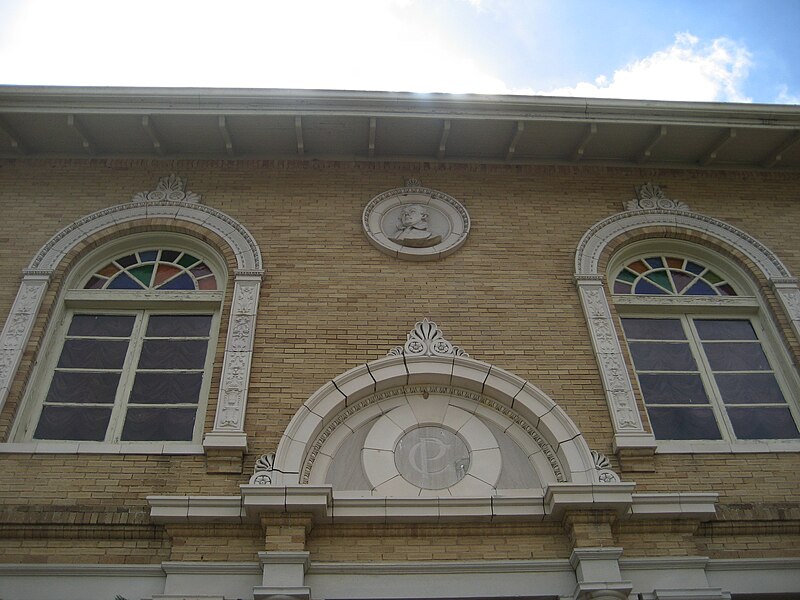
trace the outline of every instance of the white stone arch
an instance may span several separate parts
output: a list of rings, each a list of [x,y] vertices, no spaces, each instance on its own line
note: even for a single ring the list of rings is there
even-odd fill
[[[94,212],[66,226],[43,245],[26,269],[16,297],[0,336],[0,411],[4,405],[54,271],[72,250],[90,237],[119,224],[147,219],[168,219],[200,226],[222,239],[236,256],[233,298],[214,429],[203,442],[206,447],[246,449],[246,437],[243,428],[256,315],[263,269],[260,248],[251,233],[238,221],[218,210],[199,203],[200,195],[184,191],[184,181],[173,175],[161,179],[155,191],[136,194],[131,201]]]
[[[280,440],[272,467],[272,485],[297,485],[307,480],[309,459],[317,450],[315,442],[326,427],[330,427],[332,419],[365,397],[403,386],[423,384],[446,385],[478,393],[497,403],[512,410],[527,420],[554,450],[563,471],[561,481],[579,484],[597,483],[599,474],[590,450],[583,436],[566,412],[537,387],[521,378],[495,366],[464,356],[421,356],[395,355],[376,360],[356,367],[338,376],[318,389],[294,415]]]
[[[654,435],[645,431],[636,404],[633,388],[623,357],[604,287],[605,274],[599,272],[600,260],[607,247],[620,236],[648,228],[661,227],[673,232],[690,231],[713,239],[740,252],[752,262],[769,282],[791,322],[794,334],[800,336],[800,291],[797,281],[780,260],[766,245],[734,226],[714,218],[691,212],[685,204],[667,199],[657,186],[644,186],[641,191],[649,187],[653,196],[626,203],[627,210],[599,221],[586,232],[578,245],[575,258],[575,278],[598,364],[615,432],[614,450],[642,447],[655,448]]]

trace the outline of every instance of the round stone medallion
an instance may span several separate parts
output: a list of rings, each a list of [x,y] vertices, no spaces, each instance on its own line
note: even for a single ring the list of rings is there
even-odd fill
[[[403,478],[410,483],[422,489],[435,490],[448,488],[462,480],[469,470],[470,460],[469,450],[464,442],[459,436],[444,428],[433,426],[426,426],[413,429],[404,434],[396,445],[394,454],[396,467]]]
[[[446,194],[428,188],[412,186],[390,190],[373,198],[364,209],[362,220],[365,233],[372,244],[382,252],[407,260],[433,260],[444,257],[454,252],[465,242],[470,226],[470,221],[466,210],[457,200]]]

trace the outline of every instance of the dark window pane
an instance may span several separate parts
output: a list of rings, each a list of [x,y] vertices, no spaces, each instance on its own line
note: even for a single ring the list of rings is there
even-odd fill
[[[185,253],[177,263],[182,266],[188,268],[197,263],[199,259]]]
[[[692,374],[640,374],[639,381],[646,404],[708,404],[708,399],[700,376]]]
[[[94,403],[113,404],[114,402],[120,377],[120,373],[74,372],[55,371],[45,402],[52,403]]]
[[[695,278],[684,273],[673,271],[672,276],[677,288],[677,290],[679,293],[691,283]]]
[[[121,369],[123,365],[128,346],[128,340],[123,340],[67,339],[64,344],[57,368],[107,369]]]
[[[800,437],[797,427],[788,408],[784,407],[764,407],[752,408],[738,407],[728,409],[728,414],[736,435],[740,439],[795,439]]]
[[[618,275],[617,279],[630,283],[632,283],[636,280],[637,276],[628,270],[624,270]]]
[[[770,403],[783,404],[785,400],[775,377],[772,373],[760,373],[756,374],[716,374],[715,378],[724,402],[728,404]]]
[[[135,254],[131,254],[121,258],[116,259],[115,263],[116,261],[120,265],[124,267],[128,267],[138,263],[138,259]]]
[[[769,370],[770,366],[760,344],[747,342],[740,343],[730,342],[720,342],[716,343],[704,343],[703,347],[713,371],[737,371],[760,370]]]
[[[191,269],[193,275],[198,278],[211,274],[211,269],[204,263],[200,263],[199,265]]]
[[[135,320],[135,317],[131,315],[73,315],[67,336],[109,337],[127,337],[131,334]]]
[[[635,366],[639,371],[697,371],[695,362],[688,344],[682,343],[674,343],[670,344],[655,342],[630,342],[629,345]]]
[[[650,258],[644,259],[646,263],[653,268],[663,268],[663,262],[661,258],[659,257],[652,257]]]
[[[697,280],[691,287],[685,291],[684,295],[698,295],[713,296],[717,295],[715,289],[705,282],[701,280]]]
[[[126,273],[123,272],[116,276],[112,282],[107,287],[107,289],[143,289],[143,286],[136,280],[132,278]]]
[[[156,260],[158,252],[157,250],[148,250],[150,251],[139,252],[139,255],[141,262],[152,262]]]
[[[94,276],[89,279],[89,280],[84,287],[84,289],[101,289],[107,280]]]
[[[694,322],[701,340],[756,340],[757,337],[750,321],[741,319],[695,319]]]
[[[111,408],[92,407],[44,406],[34,435],[35,439],[69,440],[80,441],[103,441],[111,414]]]
[[[211,322],[211,315],[153,315],[149,318],[146,335],[148,337],[205,337],[209,334]]]
[[[635,286],[635,294],[648,295],[663,295],[668,293],[645,279],[641,279]]]
[[[121,439],[125,441],[191,441],[196,413],[196,408],[132,408],[128,408]]]
[[[721,435],[711,408],[672,408],[648,407],[648,412],[655,437],[664,440],[688,440],[721,439]]]
[[[194,281],[189,274],[184,273],[161,286],[159,289],[166,290],[192,290],[196,289]]]
[[[202,373],[161,373],[139,372],[136,376],[130,398],[131,403],[138,404],[197,403],[202,383]]]
[[[734,289],[728,284],[723,284],[716,289],[722,294],[720,295],[731,296],[735,296],[737,295]]]
[[[205,363],[207,344],[207,340],[144,340],[139,363],[139,369],[202,369]]]
[[[641,319],[625,318],[621,321],[627,338],[632,339],[669,340],[681,340],[686,339],[680,320],[676,319]]]
[[[627,294],[631,293],[631,288],[630,284],[618,281],[614,282],[614,294]]]
[[[177,251],[167,250],[163,250],[161,254],[161,260],[168,262],[175,262],[175,260],[181,253]]]
[[[685,270],[699,275],[701,273],[705,270],[705,267],[691,261],[687,261],[685,268]]]

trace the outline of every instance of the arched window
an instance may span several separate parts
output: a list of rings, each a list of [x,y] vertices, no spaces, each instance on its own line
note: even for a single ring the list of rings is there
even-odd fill
[[[612,259],[607,273],[613,301],[616,305],[638,383],[655,437],[659,440],[725,440],[730,442],[798,439],[797,377],[775,329],[759,301],[751,279],[733,264],[707,249],[687,242],[677,243],[661,239],[631,245]]]
[[[179,442],[200,442],[219,324],[219,313],[226,276],[225,262],[212,249],[194,238],[178,234],[153,234],[126,237],[94,250],[73,269],[67,279],[45,342],[45,351],[31,379],[13,437],[17,441],[65,441],[114,443]]]

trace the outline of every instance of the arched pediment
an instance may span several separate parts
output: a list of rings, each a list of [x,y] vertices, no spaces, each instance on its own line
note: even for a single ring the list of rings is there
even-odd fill
[[[569,416],[536,386],[499,368],[465,356],[400,355],[383,358],[349,370],[321,387],[304,404],[290,422],[277,448],[273,469],[283,485],[299,484],[330,485],[337,489],[387,495],[491,495],[501,489],[543,487],[555,482],[596,483],[598,474],[587,443]],[[444,458],[461,471],[430,482],[431,472],[441,470],[433,463]],[[422,468],[421,460],[428,460],[431,469]]]

